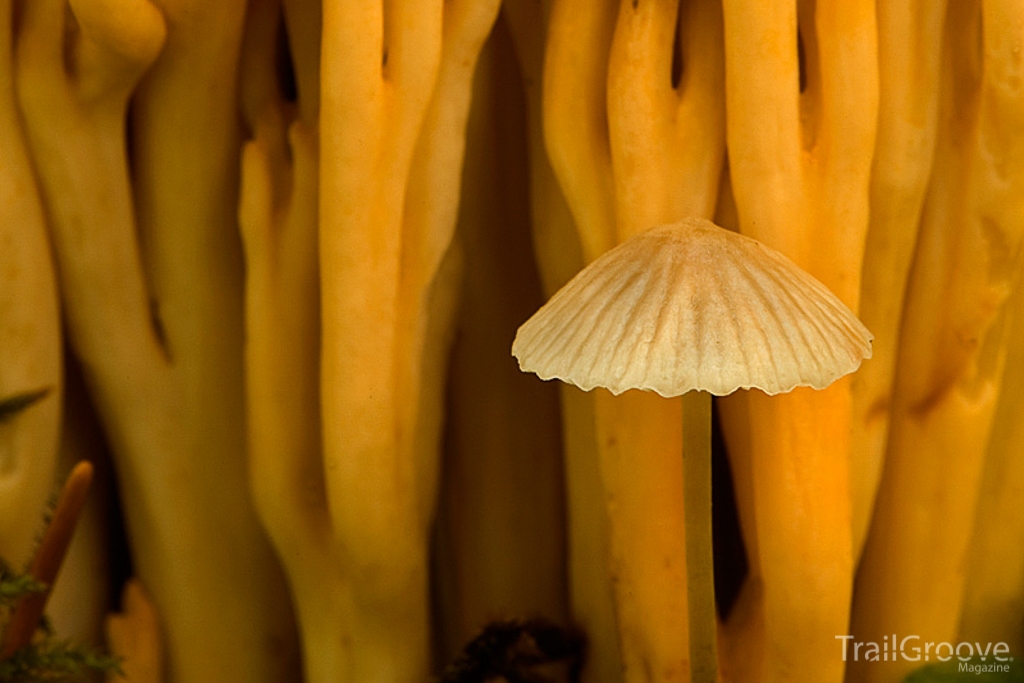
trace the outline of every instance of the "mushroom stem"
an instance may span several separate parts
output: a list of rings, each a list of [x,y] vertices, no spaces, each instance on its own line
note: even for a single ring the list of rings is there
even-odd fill
[[[682,395],[682,421],[684,445],[683,463],[684,483],[684,507],[686,535],[687,599],[689,619],[689,646],[692,683],[713,683],[717,680],[716,617],[713,568],[711,470],[711,394],[705,391],[693,390]]]

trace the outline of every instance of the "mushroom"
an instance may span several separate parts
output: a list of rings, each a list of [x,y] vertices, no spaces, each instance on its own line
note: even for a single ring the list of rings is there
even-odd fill
[[[558,378],[588,391],[598,386],[617,394],[632,389],[653,391],[664,397],[683,396],[683,427],[689,451],[684,459],[687,564],[691,670],[693,681],[716,681],[715,623],[710,514],[710,395],[725,395],[742,388],[756,388],[772,395],[805,385],[819,390],[855,370],[871,353],[871,334],[837,297],[786,257],[751,238],[721,228],[704,219],[692,218],[639,233],[592,262],[519,328],[511,350],[522,370],[546,379]]]

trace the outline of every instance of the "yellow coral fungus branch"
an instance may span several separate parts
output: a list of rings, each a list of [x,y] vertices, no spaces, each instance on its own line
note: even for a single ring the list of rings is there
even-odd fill
[[[940,50],[946,3],[928,1],[907,3],[883,2],[878,4],[879,44],[879,127],[871,173],[870,226],[868,231],[862,274],[860,317],[875,336],[872,359],[853,377],[854,423],[851,470],[851,484],[854,557],[858,559],[868,530],[886,446],[904,294],[933,157],[937,129]]]
[[[280,558],[291,585],[303,651],[303,662],[307,680],[316,681],[332,677],[342,664],[338,651],[336,604],[341,579],[332,557],[323,477],[319,401],[319,275],[317,267],[317,133],[285,106],[271,67],[276,56],[274,37],[280,21],[280,4],[271,0],[251,3],[243,52],[243,105],[254,137],[242,150],[239,219],[246,261],[245,306],[247,341],[245,351],[249,454],[249,479],[257,513]],[[306,91],[299,93],[298,113],[304,109]]]
[[[115,672],[108,674],[107,683],[162,683],[164,679],[159,617],[151,600],[142,585],[133,578],[125,587],[122,596],[122,611],[108,616],[106,622],[107,639],[113,654],[120,659],[123,676]]]
[[[521,89],[506,87],[519,78],[506,25],[500,19],[479,64],[468,130],[458,238],[465,254],[461,302],[448,389],[448,411],[439,532],[450,570],[438,578],[445,586],[438,601],[450,625],[443,634],[447,660],[480,631],[481,625],[498,618],[537,616],[567,624],[566,533],[557,387],[538,383],[520,373],[506,351],[517,326],[541,302],[541,290],[530,241],[526,152],[521,143],[525,136],[525,102]]]
[[[213,589],[234,599],[216,610],[225,620],[217,629],[233,642],[222,644],[196,627],[185,632],[175,614],[188,601],[170,601],[159,594],[165,583],[145,579],[167,628],[172,672],[177,670],[180,657],[174,643],[188,637],[180,649],[188,653],[191,672],[182,677],[213,677],[212,666],[234,671],[219,675],[267,680],[296,675],[296,646],[290,606],[281,571],[253,509],[248,483],[244,415],[242,339],[242,259],[237,220],[238,166],[241,138],[237,91],[238,65],[245,2],[202,3],[188,0],[168,0],[156,3],[168,23],[167,42],[159,58],[143,81],[132,105],[133,174],[144,259],[168,353],[179,377],[178,391],[187,425],[184,439],[192,454],[183,470],[195,477],[190,482],[208,525],[209,544],[196,545],[188,572],[164,581],[180,590],[204,585],[207,575],[219,575],[231,585]],[[206,651],[216,647],[244,659],[237,661]]]
[[[614,192],[608,136],[607,97],[607,64],[616,17],[615,2],[611,0],[556,0],[551,4],[544,61],[542,103],[543,132],[547,154],[577,225],[585,261],[589,262],[616,244],[614,221]]]
[[[586,260],[593,259],[617,241],[655,225],[713,211],[723,150],[720,20],[713,4],[699,4],[681,15],[675,2],[620,2],[617,17],[611,15],[611,3],[581,7],[565,1],[553,4],[544,77],[544,120],[546,145],[552,165],[575,219]],[[598,457],[607,510],[608,562],[615,597],[616,627],[627,681],[655,675],[661,680],[685,680],[689,672],[683,489],[681,403],[633,392],[617,397],[600,390],[594,394]],[[673,61],[684,61],[680,84],[673,83]],[[680,22],[681,48],[675,43],[676,23]]]
[[[1024,10],[1017,2],[986,1],[951,5],[946,26],[946,58],[943,68],[939,142],[912,273],[900,343],[892,432],[875,513],[858,580],[853,626],[857,640],[880,639],[884,633],[917,634],[922,642],[954,639],[964,601],[964,574],[983,473],[986,448],[999,394],[1007,336],[1007,299],[1021,266],[1021,245],[1024,238],[1024,71],[1019,48],[1024,35]],[[899,681],[914,664],[899,660],[875,665],[851,664],[851,674],[861,681]]]
[[[57,459],[63,386],[60,318],[56,280],[43,211],[22,133],[15,96],[13,1],[5,0],[0,3],[0,136],[3,152],[0,156],[0,251],[0,377],[0,469],[0,555],[10,566],[19,566],[29,560],[39,513],[52,486]]]
[[[1024,622],[1019,618],[1024,611],[1024,553],[1007,551],[1024,544],[1024,517],[1020,503],[1024,496],[1024,421],[1020,420],[1024,403],[1024,382],[1019,381],[1024,374],[1024,282],[1019,274],[1009,305],[1012,328],[1008,334],[1006,363],[1003,372],[1001,391],[985,456],[985,466],[971,543],[959,632],[959,642],[1006,642],[1013,653],[1024,653]]]
[[[636,3],[622,2],[609,60],[607,106],[615,191],[616,241],[622,241],[650,227],[694,215],[708,217],[713,213],[722,164],[725,132],[721,8],[714,2],[682,3],[660,0]]]
[[[563,453],[566,484],[569,599],[573,618],[587,634],[591,645],[583,675],[586,681],[618,681],[622,666],[616,631],[613,596],[607,568],[607,516],[595,454],[596,444],[593,397],[568,386],[560,386],[562,413]],[[581,237],[546,152],[545,141],[543,89],[546,33],[537,34],[536,26],[547,26],[551,8],[530,2],[506,2],[503,9],[513,35],[525,85],[529,111],[530,176],[532,227],[535,254],[545,294],[551,296],[585,265]]]
[[[874,149],[877,108],[877,54],[874,3],[857,0],[801,6],[800,29],[806,56],[806,91],[800,92],[797,3],[724,2],[728,141],[731,179],[742,231],[782,251],[856,310],[864,241],[868,222],[869,170]],[[851,398],[848,378],[818,393],[804,388],[771,399],[754,391],[747,398],[750,426],[750,453],[732,456],[752,459],[737,470],[750,473],[752,498],[737,501],[751,508],[740,517],[754,523],[756,558],[752,560],[747,599],[760,598],[730,625],[730,651],[752,653],[741,680],[791,680],[842,681],[843,665],[835,655],[834,635],[846,630],[853,575],[849,499]]]
[[[465,125],[475,58],[497,12],[497,3],[419,3],[399,1],[364,7],[325,6],[321,76],[320,242],[322,329],[321,396],[324,435],[323,456],[329,515],[339,568],[349,585],[338,644],[347,650],[343,680],[420,680],[426,675],[429,659],[427,548],[436,492],[442,383],[457,279],[449,248],[455,221]]]
[[[70,335],[115,455],[136,569],[151,588],[166,625],[168,671],[180,682],[242,677],[257,681],[290,675],[290,620],[280,572],[250,507],[242,436],[240,338],[237,268],[232,258],[237,242],[233,213],[233,165],[226,166],[236,152],[233,88],[227,87],[235,75],[218,46],[231,53],[231,23],[205,22],[188,6],[163,7],[174,30],[169,38],[164,15],[152,3],[75,0],[68,15],[64,2],[27,3],[19,38],[19,97],[52,226]],[[127,107],[140,79],[161,53],[166,38],[170,42],[136,107],[133,163],[137,184],[130,182],[126,143]],[[136,233],[135,206],[142,206],[142,241]],[[211,88],[196,88],[197,79]]]
[[[307,126],[312,126],[317,122],[319,114],[320,74],[320,51],[322,16],[322,8],[320,0],[283,0],[283,7],[291,57],[294,70],[300,118]]]

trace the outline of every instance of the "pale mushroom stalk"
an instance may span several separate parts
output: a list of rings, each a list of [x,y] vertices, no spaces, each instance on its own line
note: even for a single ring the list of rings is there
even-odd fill
[[[712,517],[711,445],[712,435],[711,394],[704,391],[690,391],[682,395],[683,433],[686,445],[683,455],[683,470],[686,542],[687,597],[691,683],[718,683],[717,623],[715,598]]]
[[[0,303],[0,555],[10,566],[21,567],[30,557],[40,512],[52,487],[57,462],[63,388],[60,318],[56,280],[43,210],[23,138],[15,97],[13,0],[1,0],[0,5],[0,139],[3,151],[0,155]]]
[[[1000,393],[1009,319],[1007,301],[1020,272],[1024,227],[1024,73],[1019,53],[1024,34],[1024,8],[1017,2],[989,0],[975,3],[952,3],[949,10],[941,91],[940,136],[911,277],[901,337],[891,438],[876,508],[858,580],[852,631],[859,640],[880,640],[883,634],[916,634],[922,642],[954,640],[963,607],[965,574],[990,433]],[[851,675],[867,683],[902,680],[914,663],[899,660],[879,665],[851,664]]]

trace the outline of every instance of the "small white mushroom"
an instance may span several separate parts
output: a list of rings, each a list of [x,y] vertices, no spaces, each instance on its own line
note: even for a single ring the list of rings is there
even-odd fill
[[[535,373],[543,379],[559,378],[587,391],[600,386],[616,394],[632,389],[651,390],[665,397],[682,396],[684,445],[684,501],[691,680],[695,683],[713,683],[718,680],[717,667],[711,517],[711,394],[724,395],[741,388],[758,388],[769,394],[785,393],[800,385],[820,389],[856,370],[871,353],[871,333],[835,295],[780,253],[752,239],[721,228],[704,219],[692,218],[640,233],[593,261],[518,330],[512,349],[523,371]],[[614,499],[618,482],[605,480],[606,493]]]
[[[518,330],[512,349],[522,369],[546,379],[558,378],[586,390],[601,386],[616,394],[635,387],[671,398],[697,388],[721,396],[741,388],[758,388],[769,394],[784,393],[800,385],[820,389],[858,368],[862,360],[871,357],[871,334],[846,306],[823,285],[778,252],[746,236],[717,227],[708,220],[693,218],[646,231],[610,250],[584,269]]]

